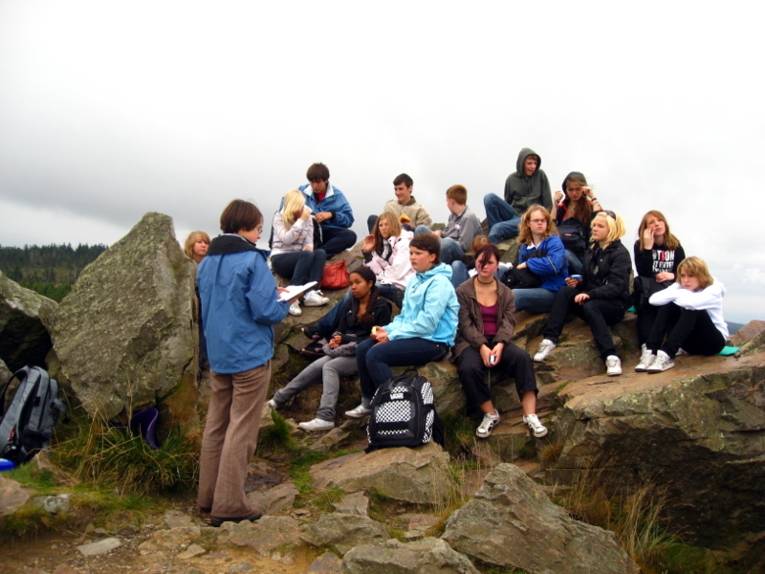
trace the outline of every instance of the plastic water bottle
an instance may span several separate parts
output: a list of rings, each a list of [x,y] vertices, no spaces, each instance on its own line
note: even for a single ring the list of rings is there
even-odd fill
[[[0,472],[7,471],[11,470],[15,468],[15,464],[9,460],[2,458],[0,458]]]

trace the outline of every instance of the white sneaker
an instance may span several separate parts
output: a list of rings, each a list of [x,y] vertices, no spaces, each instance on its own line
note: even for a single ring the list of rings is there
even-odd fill
[[[266,403],[267,406],[273,410],[278,410],[278,406],[274,398],[270,398]]]
[[[346,417],[353,418],[361,418],[370,414],[372,410],[362,404],[359,404],[358,406],[344,413]]]
[[[609,376],[617,376],[622,374],[621,362],[618,356],[614,355],[610,355],[606,357],[605,363],[607,369],[606,374]]]
[[[547,435],[548,430],[541,422],[536,414],[532,414],[528,415],[523,415],[523,422],[528,426],[534,437],[541,438]]]
[[[298,316],[302,315],[302,310],[299,303],[295,300],[290,306],[288,311],[290,315],[294,316]]]
[[[641,354],[639,361],[634,370],[637,372],[645,372],[655,359],[655,356],[651,350],[647,348],[648,347],[643,343]]]
[[[482,421],[476,429],[475,434],[480,438],[488,438],[494,428],[500,423],[500,417],[497,411],[493,413],[485,413]]]
[[[647,369],[648,373],[657,373],[665,371],[674,367],[675,365],[673,361],[668,354],[661,350],[659,350],[656,355],[655,359]]]
[[[543,339],[540,345],[538,352],[534,355],[533,360],[536,362],[542,362],[556,346],[554,342],[548,339]]]
[[[324,306],[330,302],[329,298],[323,296],[322,292],[317,290],[313,290],[308,292],[305,296],[303,300],[303,304],[308,307],[313,307]]]
[[[302,422],[298,424],[298,427],[303,430],[309,432],[327,431],[333,429],[335,426],[334,422],[325,420],[319,418],[315,418],[311,420],[306,422]]]

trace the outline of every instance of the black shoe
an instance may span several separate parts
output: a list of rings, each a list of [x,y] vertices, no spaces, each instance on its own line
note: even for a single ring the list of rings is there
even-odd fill
[[[225,522],[234,522],[236,523],[248,521],[251,522],[257,521],[262,515],[259,513],[254,513],[248,516],[232,517],[215,517],[211,516],[209,520],[210,526],[215,527],[219,527]]]

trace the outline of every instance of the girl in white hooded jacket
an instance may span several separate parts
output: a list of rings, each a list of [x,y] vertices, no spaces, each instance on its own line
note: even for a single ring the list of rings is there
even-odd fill
[[[646,370],[650,373],[662,372],[675,366],[673,360],[681,346],[688,354],[713,355],[719,353],[725,345],[729,332],[723,317],[722,305],[725,289],[723,284],[712,277],[705,262],[697,257],[688,257],[680,263],[677,269],[677,281],[667,288],[651,295],[649,303],[660,308],[647,342],[647,347],[655,355]]]

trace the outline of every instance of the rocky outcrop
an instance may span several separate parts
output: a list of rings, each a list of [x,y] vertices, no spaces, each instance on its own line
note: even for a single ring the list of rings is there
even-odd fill
[[[52,331],[55,351],[60,363],[60,374],[68,382],[87,411],[92,415],[99,413],[110,419],[125,410],[157,402],[174,393],[182,397],[174,406],[169,398],[170,409],[176,408],[180,419],[186,420],[194,414],[182,411],[194,405],[198,331],[194,319],[194,264],[184,256],[175,237],[171,219],[163,214],[149,213],[123,238],[100,256],[81,273],[71,292],[60,304]]]
[[[0,517],[13,514],[17,510],[23,506],[29,499],[31,495],[29,491],[21,486],[19,483],[11,479],[0,476]]]
[[[479,573],[467,557],[455,551],[444,540],[433,538],[427,538],[405,544],[394,539],[382,543],[370,544],[357,546],[346,553],[343,559],[344,572],[351,574],[473,574]]]
[[[403,448],[390,448],[374,451],[368,454],[363,453],[355,453],[329,460],[313,466],[310,472],[316,489],[323,489],[334,485],[348,492],[363,491],[373,491],[388,498],[418,504],[436,504],[448,498],[452,484],[448,466],[449,455],[433,442],[417,449]]]
[[[667,501],[664,512],[671,529],[699,545],[717,548],[736,545],[748,533],[765,532],[765,351],[738,358],[680,356],[674,369],[655,375],[633,373],[609,382],[598,376],[569,384],[560,392],[564,405],[558,412],[557,426],[563,442],[561,456],[546,469],[550,480],[568,482],[584,470],[597,477],[610,490],[618,492],[644,485],[654,485]]]
[[[51,348],[51,341],[49,333],[57,306],[56,302],[16,283],[0,271],[0,357],[13,372],[25,365],[45,366],[45,356]]]
[[[305,527],[303,536],[303,540],[314,546],[331,548],[342,555],[356,545],[371,543],[385,540],[389,537],[384,526],[368,517],[357,514],[336,512],[328,514],[322,514],[318,520]]]
[[[612,532],[572,519],[564,509],[552,503],[542,489],[519,468],[510,464],[504,463],[497,466],[487,477],[475,497],[449,517],[443,537],[455,550],[493,566],[519,568],[530,573],[549,573],[616,574],[637,573],[638,569],[616,541]]]

